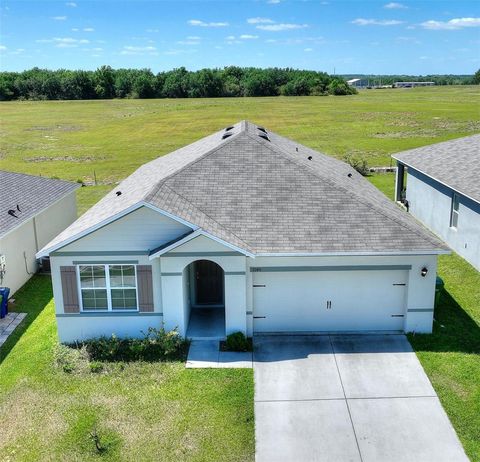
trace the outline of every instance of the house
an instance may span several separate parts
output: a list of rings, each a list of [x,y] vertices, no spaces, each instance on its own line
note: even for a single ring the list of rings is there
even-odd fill
[[[37,270],[37,260],[35,254],[47,243],[76,219],[77,215],[75,191],[80,185],[74,183],[53,179],[4,171],[0,171],[0,286],[10,287],[12,294],[24,284]]]
[[[102,335],[136,336],[149,327],[177,328],[181,334],[193,338],[218,338],[238,330],[250,335],[257,332],[404,331],[431,332],[432,324],[437,255],[450,252],[445,244],[379,191],[348,165],[246,121],[242,121],[142,166],[39,252],[38,257],[50,255],[59,337],[65,342]]]
[[[399,153],[392,156],[398,164],[396,179],[395,200],[407,202],[410,213],[443,239],[455,251],[473,265],[476,269],[480,270],[480,134],[440,143]],[[404,175],[407,168],[409,175]]]

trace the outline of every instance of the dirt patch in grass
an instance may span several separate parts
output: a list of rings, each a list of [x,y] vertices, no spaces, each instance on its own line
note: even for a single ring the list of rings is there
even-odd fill
[[[89,163],[98,161],[106,159],[106,156],[84,156],[80,157],[66,156],[35,156],[37,157],[24,158],[23,160],[26,162],[40,163],[45,162],[62,162],[83,163]]]

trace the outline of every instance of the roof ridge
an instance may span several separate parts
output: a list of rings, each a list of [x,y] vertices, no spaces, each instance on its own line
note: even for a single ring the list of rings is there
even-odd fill
[[[307,170],[324,181],[341,189],[349,195],[368,208],[372,208],[376,212],[405,228],[426,240],[432,244],[436,245],[439,244],[432,239],[427,234],[422,233],[417,229],[415,229],[408,224],[401,222],[398,218],[388,215],[383,212],[383,209],[372,203],[364,201],[359,195],[355,193],[334,181],[324,175],[322,175],[307,164],[301,162],[289,156],[291,155],[276,143],[275,146],[281,154],[283,158],[292,163]],[[275,152],[271,145],[266,144],[270,142],[263,142],[258,140],[247,132],[245,133],[248,137],[267,147],[270,151]],[[325,155],[315,150],[314,150],[318,154]]]
[[[143,196],[141,200],[147,200],[155,194],[167,180],[171,179],[184,170],[202,160],[212,154],[238,137],[243,131],[241,128],[238,132],[229,137],[225,140],[220,139],[219,143],[215,147],[211,148],[191,161],[187,163],[180,168],[176,170],[170,174],[164,177],[156,184],[154,188],[149,191]],[[166,153],[167,156],[173,153]],[[239,123],[242,124],[243,120]],[[221,134],[221,131],[217,132]],[[239,127],[242,128],[242,125]]]
[[[161,187],[167,189],[172,193],[181,198],[197,210],[198,210],[205,216],[221,227],[221,228],[237,238],[241,243],[245,245],[245,247],[248,251],[253,253],[253,251],[248,243],[247,243],[233,232],[220,223],[205,212],[202,209],[195,205],[181,194],[171,188],[166,184],[162,182]],[[214,233],[208,232],[212,235]],[[201,226],[198,227],[203,229]],[[156,191],[158,192],[160,188]]]

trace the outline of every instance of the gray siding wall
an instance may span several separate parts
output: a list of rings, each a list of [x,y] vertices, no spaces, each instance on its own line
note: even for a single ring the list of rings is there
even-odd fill
[[[468,261],[480,271],[480,205],[459,194],[459,214],[458,225],[456,229],[450,227],[451,206],[453,191],[449,188],[413,169],[409,168],[407,180],[407,197],[410,208],[410,213],[422,222],[441,238],[456,252]]]

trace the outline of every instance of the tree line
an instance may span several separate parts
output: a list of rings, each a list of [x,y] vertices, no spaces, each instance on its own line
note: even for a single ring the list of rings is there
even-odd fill
[[[183,67],[155,74],[149,69],[113,69],[109,66],[102,66],[94,71],[74,70],[50,70],[35,68],[21,72],[0,72],[0,100],[69,100],[127,98],[183,98],[265,96],[347,95],[356,93],[355,89],[347,85],[344,79],[321,72],[283,68],[270,68],[266,69],[231,66],[220,69],[204,69],[196,71],[189,71]]]

